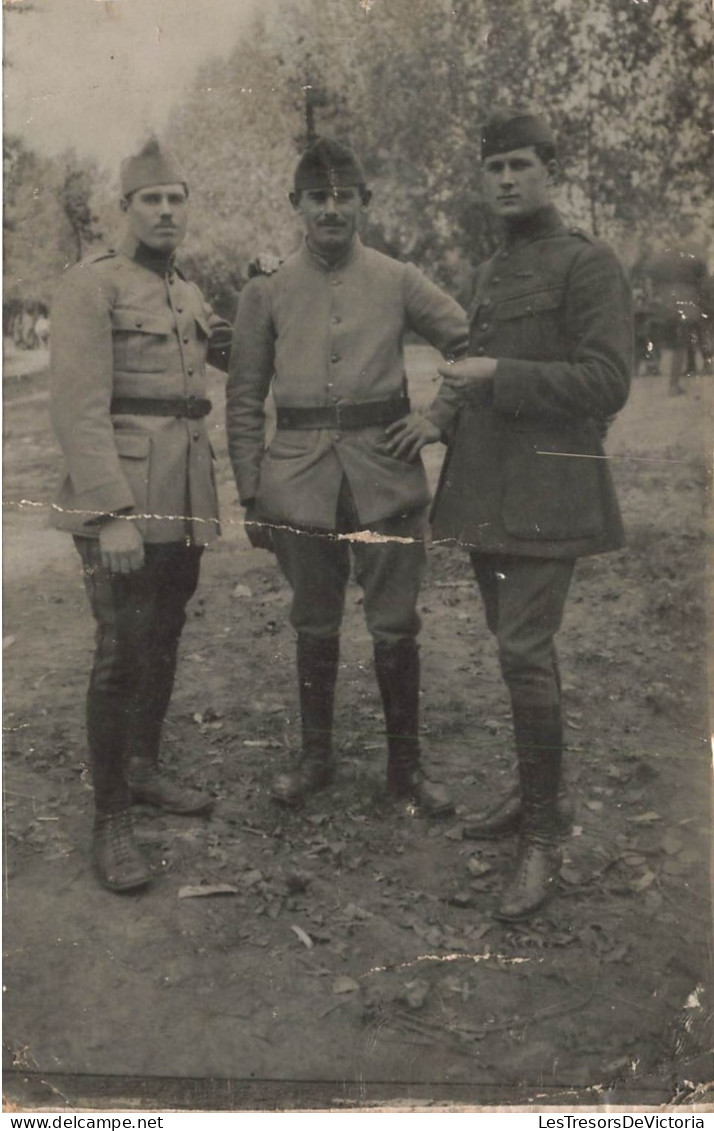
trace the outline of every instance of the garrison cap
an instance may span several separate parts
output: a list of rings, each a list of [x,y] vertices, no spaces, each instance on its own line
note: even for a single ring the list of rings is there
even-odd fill
[[[124,159],[121,164],[120,177],[122,195],[126,197],[139,189],[156,185],[182,183],[187,188],[185,177],[172,154],[161,146],[157,138],[152,136],[137,155]]]
[[[546,122],[535,115],[521,111],[502,111],[494,113],[481,130],[481,156],[483,160],[495,154],[507,152],[516,149],[542,144],[556,145],[555,136]]]
[[[295,170],[294,183],[295,191],[341,187],[349,187],[366,183],[366,178],[362,165],[350,147],[336,140],[320,136],[303,153]]]

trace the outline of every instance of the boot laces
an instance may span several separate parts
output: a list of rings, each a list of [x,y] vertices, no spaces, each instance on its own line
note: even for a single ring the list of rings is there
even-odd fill
[[[111,817],[108,822],[108,829],[113,852],[115,858],[119,864],[130,863],[134,857],[133,831],[130,812],[124,811]]]

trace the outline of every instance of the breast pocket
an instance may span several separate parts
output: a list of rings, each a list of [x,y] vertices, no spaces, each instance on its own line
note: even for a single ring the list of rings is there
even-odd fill
[[[114,362],[115,372],[155,373],[164,372],[169,366],[171,349],[174,339],[174,327],[168,315],[149,313],[136,309],[122,307],[112,310],[112,319]]]
[[[496,330],[500,339],[507,343],[508,353],[504,356],[516,356],[525,360],[547,359],[561,355],[563,346],[561,327],[561,313],[563,301],[563,287],[554,287],[510,297],[499,303],[494,311],[494,318],[497,324]]]

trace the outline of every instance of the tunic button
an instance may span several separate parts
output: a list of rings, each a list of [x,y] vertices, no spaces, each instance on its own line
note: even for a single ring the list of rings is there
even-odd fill
[[[334,434],[333,439],[335,443],[340,442],[342,438],[341,434],[338,433]]]
[[[485,349],[483,346],[479,346],[476,350],[476,354],[479,356],[483,356],[485,353]]]
[[[188,376],[193,376],[194,372],[194,368],[192,367],[188,367],[187,372]]]
[[[336,315],[332,318],[333,325],[334,324],[340,324],[342,320],[340,316]]]
[[[183,311],[183,307],[181,306],[177,306],[176,309],[178,313],[182,313]]]
[[[142,328],[143,324],[144,323],[140,320],[137,320],[136,325],[137,328]]]
[[[188,336],[183,336],[182,340],[184,344],[188,344],[190,339],[189,338]]]
[[[489,329],[489,323],[485,321],[480,323],[480,327],[479,327],[481,331],[485,331]]]
[[[336,363],[340,361],[340,359],[339,355],[335,354],[334,353],[331,357],[331,361],[332,363]]]
[[[495,275],[492,280],[494,283],[498,283],[501,281],[501,277],[499,275]]]
[[[200,438],[200,433],[196,430],[193,434],[193,440],[197,442]]]

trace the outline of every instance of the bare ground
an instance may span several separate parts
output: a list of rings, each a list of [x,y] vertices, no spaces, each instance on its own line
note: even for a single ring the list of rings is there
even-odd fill
[[[214,378],[214,428],[226,530],[224,540],[205,555],[200,591],[191,606],[178,681],[165,732],[165,760],[173,769],[211,789],[220,800],[212,818],[187,820],[136,807],[136,825],[155,880],[144,894],[118,898],[97,886],[89,862],[91,799],[81,710],[92,648],[92,626],[71,541],[46,529],[46,508],[60,464],[46,417],[46,374],[5,376],[5,502],[4,1024],[6,1102],[34,1110],[43,1107],[256,1109],[435,1103],[701,1105],[712,1102],[710,755],[706,676],[707,500],[714,381],[693,379],[684,398],[669,399],[659,378],[640,378],[608,441],[629,535],[628,550],[579,563],[560,642],[568,726],[567,774],[579,806],[558,896],[541,916],[516,929],[491,918],[515,845],[463,840],[468,815],[511,783],[513,769],[508,705],[464,553],[435,547],[422,597],[423,729],[433,775],[452,785],[459,802],[456,817],[437,824],[387,802],[383,789],[385,750],[382,719],[357,587],[350,589],[338,694],[340,770],[336,786],[297,813],[279,811],[268,799],[269,780],[297,746],[297,706],[287,588],[269,555],[251,549],[242,532],[220,426],[220,384]],[[409,369],[418,402],[432,396],[433,354],[412,348]],[[181,898],[180,888],[227,884],[234,894]],[[436,475],[440,452],[429,450],[430,474]]]

